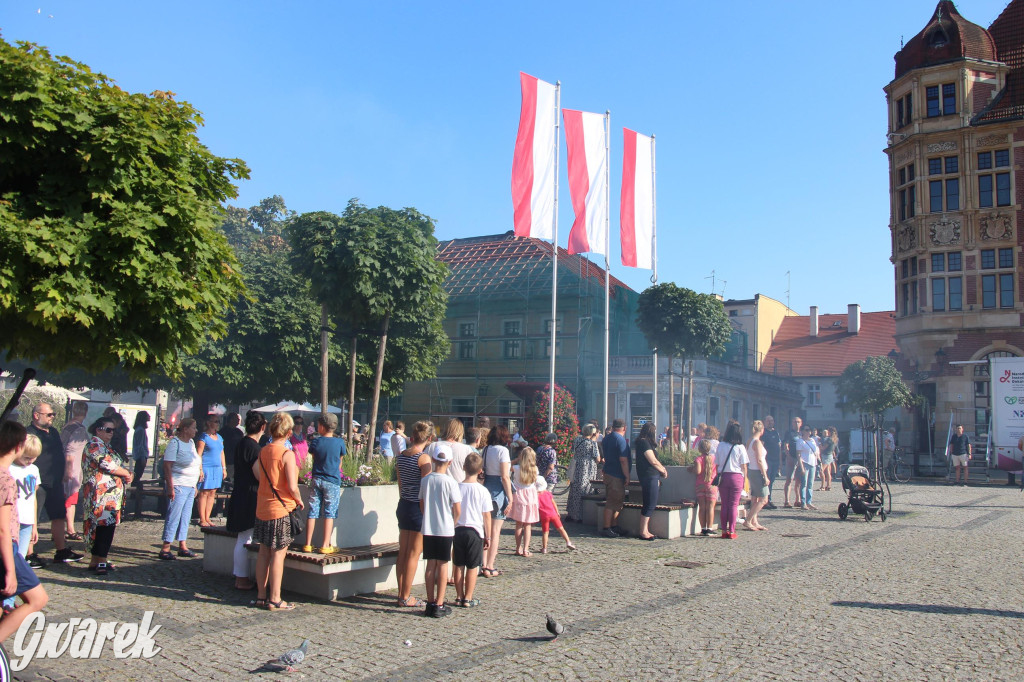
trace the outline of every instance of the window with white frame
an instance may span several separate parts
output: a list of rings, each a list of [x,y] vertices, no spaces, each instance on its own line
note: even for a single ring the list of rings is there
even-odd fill
[[[816,407],[821,406],[821,384],[807,384],[807,407]]]

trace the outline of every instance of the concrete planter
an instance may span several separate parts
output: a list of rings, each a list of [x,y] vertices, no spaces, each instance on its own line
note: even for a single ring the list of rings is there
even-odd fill
[[[332,538],[332,545],[339,547],[353,547],[398,542],[399,534],[396,513],[399,497],[399,489],[397,485],[342,487],[338,513]],[[310,492],[310,487],[300,484],[300,492],[307,509]],[[314,544],[320,544],[320,534],[314,535]]]

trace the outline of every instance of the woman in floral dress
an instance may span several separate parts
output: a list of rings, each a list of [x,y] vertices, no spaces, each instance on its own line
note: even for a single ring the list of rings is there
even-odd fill
[[[600,451],[597,443],[598,429],[590,423],[583,427],[581,436],[574,442],[574,465],[572,479],[569,490],[567,504],[567,515],[569,520],[582,523],[583,497],[594,493],[592,482],[597,476]]]
[[[95,571],[97,575],[104,575],[114,568],[107,560],[116,527],[120,520],[125,487],[132,482],[132,474],[125,466],[122,456],[113,449],[110,444],[115,430],[115,421],[109,417],[100,417],[88,430],[93,436],[87,445],[83,462],[83,484],[81,497],[85,502],[86,510],[83,528],[91,554],[89,569]]]

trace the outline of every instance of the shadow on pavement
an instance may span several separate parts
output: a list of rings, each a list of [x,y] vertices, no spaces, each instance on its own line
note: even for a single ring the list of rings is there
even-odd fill
[[[835,601],[830,604],[836,606],[860,608],[879,610],[888,610],[910,612],[933,613],[948,615],[980,615],[1024,619],[1024,612],[1007,610],[972,607],[963,607],[927,604],[897,603],[879,603],[855,601]]]

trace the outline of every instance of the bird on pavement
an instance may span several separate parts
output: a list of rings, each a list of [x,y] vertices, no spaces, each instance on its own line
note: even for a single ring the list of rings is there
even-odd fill
[[[553,635],[551,641],[554,641],[558,636],[564,632],[564,626],[556,621],[550,614],[546,614],[546,630]]]
[[[264,664],[264,669],[280,672],[296,672],[296,667],[303,662],[308,652],[309,640],[305,638],[299,647],[288,651],[269,661]]]

